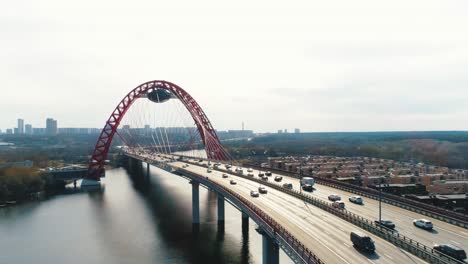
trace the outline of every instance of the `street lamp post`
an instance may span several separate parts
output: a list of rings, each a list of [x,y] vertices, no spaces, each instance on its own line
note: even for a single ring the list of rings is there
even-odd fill
[[[379,183],[379,222],[381,222],[381,208],[382,210],[381,205],[381,196],[382,192],[381,185],[381,180]]]
[[[299,179],[299,183],[300,193],[302,193],[302,187],[301,182],[303,175],[302,164],[302,160],[300,161],[299,176],[300,176]]]

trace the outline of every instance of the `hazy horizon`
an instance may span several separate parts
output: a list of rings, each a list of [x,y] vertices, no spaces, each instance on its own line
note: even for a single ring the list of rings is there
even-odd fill
[[[130,2],[94,1],[67,2],[55,0],[35,1],[9,1],[0,11],[2,39],[0,46],[0,83],[3,101],[0,105],[0,126],[1,130],[16,127],[17,117],[36,127],[44,127],[47,116],[57,119],[59,127],[90,127],[101,128],[116,105],[131,89],[149,80],[167,80],[181,86],[197,100],[217,130],[240,129],[243,121],[246,129],[262,132],[299,128],[304,132],[433,131],[468,131],[468,37],[466,33],[468,1],[395,1],[383,3],[369,0],[354,2],[345,1],[325,2],[298,1],[293,3],[277,1],[240,1],[225,3],[214,1],[173,1],[169,2],[137,1]]]

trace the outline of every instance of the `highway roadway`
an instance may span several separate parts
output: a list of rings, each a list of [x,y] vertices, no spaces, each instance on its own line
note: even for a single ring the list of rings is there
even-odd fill
[[[387,204],[382,202],[382,219],[393,221],[396,226],[395,230],[402,234],[423,244],[431,247],[435,244],[445,244],[443,243],[453,244],[468,251],[468,231],[463,228],[426,216],[395,206]],[[378,220],[379,212],[379,201],[370,198],[362,197],[364,204],[360,205],[349,202],[348,198],[356,195],[351,193],[316,183],[313,192],[304,192],[322,200],[330,202],[327,197],[332,194],[338,194],[345,203],[345,208],[349,211],[371,220]],[[269,177],[269,181],[281,185],[284,183],[292,183],[294,189],[299,190],[300,186],[298,179],[289,177],[283,175],[273,173],[273,175]],[[431,232],[417,227],[413,225],[413,220],[422,218],[429,220],[433,223],[434,228]],[[283,179],[279,184],[273,180],[276,175],[281,175]],[[254,170],[254,176],[258,178],[259,170]],[[247,168],[243,168],[245,175],[247,172]],[[220,166],[220,169],[225,169],[225,166]]]
[[[260,194],[260,197],[256,198],[250,196],[250,190],[258,190],[259,184],[255,182],[236,176],[230,174],[228,178],[222,178],[222,173],[215,170],[208,174],[206,167],[191,165],[185,169],[201,175],[209,177],[209,179],[234,191],[251,201],[257,206],[266,212],[311,250],[327,263],[425,263],[424,261],[384,240],[365,231],[344,220],[280,191],[272,189],[268,189],[268,194]],[[358,230],[371,236],[375,242],[376,250],[374,254],[363,253],[354,248],[350,239],[350,232],[354,230]],[[175,167],[181,168],[186,163],[180,162],[171,162],[170,164]],[[229,183],[231,179],[235,179],[238,184],[232,185]]]

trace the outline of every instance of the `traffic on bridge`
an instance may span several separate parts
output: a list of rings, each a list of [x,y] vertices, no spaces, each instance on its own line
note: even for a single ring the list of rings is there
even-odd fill
[[[242,211],[243,221],[249,218],[258,224],[259,231],[263,236],[263,263],[277,263],[280,247],[295,263],[419,263],[423,262],[440,263],[459,263],[465,258],[463,249],[456,254],[432,245],[454,244],[456,249],[467,247],[468,236],[464,228],[393,205],[384,204],[380,214],[379,201],[366,197],[359,197],[352,193],[316,183],[313,178],[296,178],[289,175],[244,167],[236,163],[222,146],[213,127],[201,108],[191,96],[177,85],[164,81],[151,81],[137,87],[124,97],[110,116],[98,140],[89,165],[88,173],[81,185],[87,187],[100,186],[99,179],[105,175],[104,166],[114,135],[124,145],[120,150],[130,166],[141,166],[146,163],[148,173],[151,165],[188,179],[192,186],[192,221],[195,226],[199,223],[198,187],[202,185],[218,193],[218,221],[224,222],[224,205],[225,199]],[[144,104],[129,109],[140,97],[148,100],[138,100]],[[204,147],[205,156],[195,155]],[[172,110],[166,110],[167,105],[174,107],[177,114]],[[120,122],[126,124],[119,129]],[[132,113],[133,108],[138,108]]]

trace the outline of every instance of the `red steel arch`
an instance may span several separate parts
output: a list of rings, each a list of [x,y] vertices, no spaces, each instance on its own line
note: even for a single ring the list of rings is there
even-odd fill
[[[120,102],[110,116],[101,132],[94,149],[88,168],[88,174],[87,179],[99,181],[104,172],[104,164],[113,138],[122,119],[127,111],[136,100],[157,89],[163,89],[170,92],[182,102],[191,115],[196,125],[204,144],[207,157],[214,160],[229,160],[229,156],[222,146],[217,135],[208,118],[197,102],[184,90],[180,87],[170,82],[158,80],[154,80],[142,84],[130,91]]]

